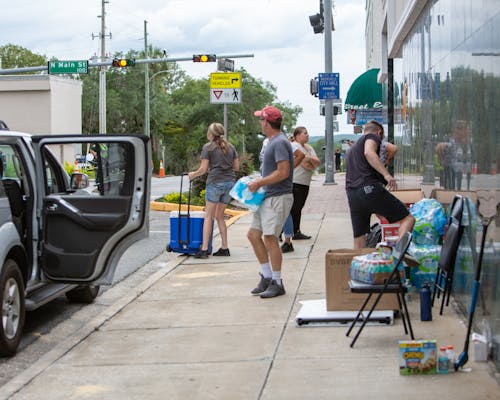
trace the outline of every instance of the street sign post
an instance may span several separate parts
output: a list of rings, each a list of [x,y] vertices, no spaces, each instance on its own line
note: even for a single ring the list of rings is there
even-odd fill
[[[319,73],[318,76],[319,98],[320,100],[325,99],[339,99],[339,73],[334,73],[330,72],[328,73]]]
[[[72,60],[68,61],[48,61],[48,70],[49,74],[88,74],[88,60]]]

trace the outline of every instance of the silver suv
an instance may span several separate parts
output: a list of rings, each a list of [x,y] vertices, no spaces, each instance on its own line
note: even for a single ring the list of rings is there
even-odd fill
[[[101,135],[95,136],[67,135],[37,136],[11,131],[0,131],[0,291],[1,309],[0,332],[0,355],[14,355],[20,341],[27,310],[33,310],[63,294],[73,301],[92,302],[98,293],[100,284],[110,284],[119,258],[130,245],[148,234],[149,197],[151,172],[149,139],[142,135]],[[73,168],[74,154],[90,148],[97,149],[94,167],[87,175],[84,171],[68,174]]]

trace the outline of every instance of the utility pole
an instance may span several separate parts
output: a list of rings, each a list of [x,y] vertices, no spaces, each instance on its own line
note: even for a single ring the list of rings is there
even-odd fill
[[[106,65],[100,65],[99,84],[99,134],[106,134]],[[101,40],[101,63],[106,63],[106,52],[105,37],[108,36],[105,32],[106,28],[105,19],[105,4],[110,2],[102,0],[102,8],[100,17],[101,19],[101,31],[99,35],[92,35],[92,39],[98,36]],[[109,36],[111,40],[111,32]]]
[[[144,125],[145,135],[149,137],[150,135],[150,105],[149,70],[149,64],[145,64],[145,121]],[[148,59],[147,30],[147,22],[148,21],[144,20],[144,39],[145,59]]]
[[[333,120],[333,100],[328,97],[325,101],[325,180],[324,184],[336,184],[334,178],[334,153],[333,149],[334,145]],[[325,59],[325,73],[332,73],[332,0],[324,0],[324,37]]]

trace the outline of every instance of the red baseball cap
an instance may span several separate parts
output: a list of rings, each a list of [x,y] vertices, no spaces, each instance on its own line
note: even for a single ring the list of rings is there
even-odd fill
[[[271,122],[275,122],[282,119],[282,114],[280,110],[273,106],[266,106],[261,110],[255,111],[254,114],[255,116],[263,118],[268,121]]]

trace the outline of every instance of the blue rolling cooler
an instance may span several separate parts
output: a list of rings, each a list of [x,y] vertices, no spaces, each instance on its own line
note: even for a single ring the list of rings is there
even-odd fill
[[[188,196],[187,211],[181,211],[182,199],[182,189],[183,177],[188,174],[182,174],[181,177],[179,203],[179,210],[170,212],[170,242],[165,249],[169,252],[176,252],[191,255],[196,254],[202,245],[203,235],[203,229],[205,212],[201,211],[190,211],[191,182],[190,181]],[[208,251],[210,255],[212,252],[212,236],[209,241]]]

